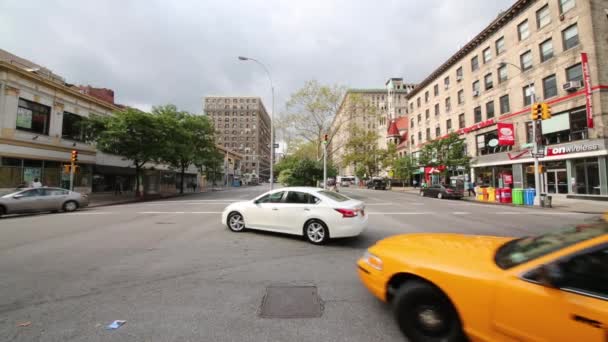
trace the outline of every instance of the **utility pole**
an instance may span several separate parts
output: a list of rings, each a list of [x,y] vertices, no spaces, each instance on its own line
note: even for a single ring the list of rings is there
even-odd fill
[[[537,126],[540,120],[538,118],[534,118],[532,122],[533,130],[533,152],[534,168],[535,186],[535,190],[534,205],[540,206],[540,190],[541,192],[540,181],[539,163],[538,154],[538,149],[539,147],[537,139]],[[531,106],[535,106],[536,102],[534,84],[531,82],[529,85]]]

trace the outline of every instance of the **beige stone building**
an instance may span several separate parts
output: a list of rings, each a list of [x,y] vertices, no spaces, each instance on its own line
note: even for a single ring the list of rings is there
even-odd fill
[[[260,97],[243,97],[209,96],[204,98],[203,106],[205,114],[211,119],[215,127],[217,144],[243,155],[244,159],[241,163],[243,174],[246,178],[259,178],[263,180],[269,179],[270,156],[270,118]]]
[[[546,171],[541,177],[542,191],[555,194],[572,195],[608,196],[608,178],[606,134],[606,115],[608,110],[608,4],[602,0],[551,0],[547,1],[519,0],[424,80],[409,95],[410,131],[409,138],[414,155],[426,142],[456,131],[466,140],[468,153],[473,159],[470,177],[479,184],[520,188],[534,187],[533,160],[529,152],[532,141],[530,111],[531,92],[536,95],[536,101],[550,103],[554,118],[542,122],[542,142],[546,147],[546,157],[540,160]],[[515,146],[498,146],[497,123],[512,123],[515,130]],[[587,53],[590,82],[585,82],[582,59],[582,53]],[[586,105],[586,89],[591,93],[592,112]]]
[[[403,83],[402,78],[391,78],[385,83],[386,89],[348,89],[333,121],[331,129],[333,136],[329,149],[332,161],[338,168],[339,176],[352,176],[355,172],[355,165],[347,165],[342,161],[346,152],[344,147],[350,139],[353,128],[357,127],[367,130],[375,130],[378,134],[378,146],[385,149],[389,138],[387,132],[392,120],[408,115],[406,94],[413,89],[415,85]]]

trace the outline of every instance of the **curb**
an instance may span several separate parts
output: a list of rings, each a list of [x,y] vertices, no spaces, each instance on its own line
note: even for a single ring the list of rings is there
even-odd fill
[[[519,206],[504,204],[493,202],[483,202],[471,199],[467,199],[467,197],[463,197],[461,200],[473,203],[507,207],[518,208],[530,209],[551,210],[555,210],[565,212],[578,213],[582,214],[601,215],[605,213],[604,211],[590,211],[568,210],[561,210],[555,207],[551,208],[542,207],[538,206],[525,206],[523,205]],[[419,196],[418,192],[407,191],[397,190],[393,190],[394,192],[408,194],[408,195]]]
[[[208,192],[198,192],[196,193],[190,193],[180,194],[169,196],[158,198],[149,198],[151,199],[139,198],[141,199],[135,198],[131,199],[122,201],[102,203],[96,204],[90,204],[86,207],[89,208],[103,207],[110,206],[128,204],[132,203],[145,202],[151,202],[160,200],[164,200],[173,198],[186,197],[198,194],[206,193]]]

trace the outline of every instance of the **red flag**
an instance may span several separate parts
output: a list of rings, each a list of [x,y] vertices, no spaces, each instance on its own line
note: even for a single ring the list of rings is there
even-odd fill
[[[511,146],[515,144],[514,131],[514,127],[513,123],[497,123],[499,145],[502,146]]]
[[[588,128],[594,128],[593,113],[592,90],[591,85],[590,74],[588,62],[588,57],[586,53],[581,53],[581,59],[582,65],[583,77],[585,92],[586,103],[587,117],[587,122]]]

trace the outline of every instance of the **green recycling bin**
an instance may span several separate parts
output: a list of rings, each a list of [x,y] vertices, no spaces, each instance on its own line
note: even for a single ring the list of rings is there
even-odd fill
[[[519,188],[514,188],[512,191],[512,203],[516,205],[523,205],[524,203],[523,191],[524,189]]]

